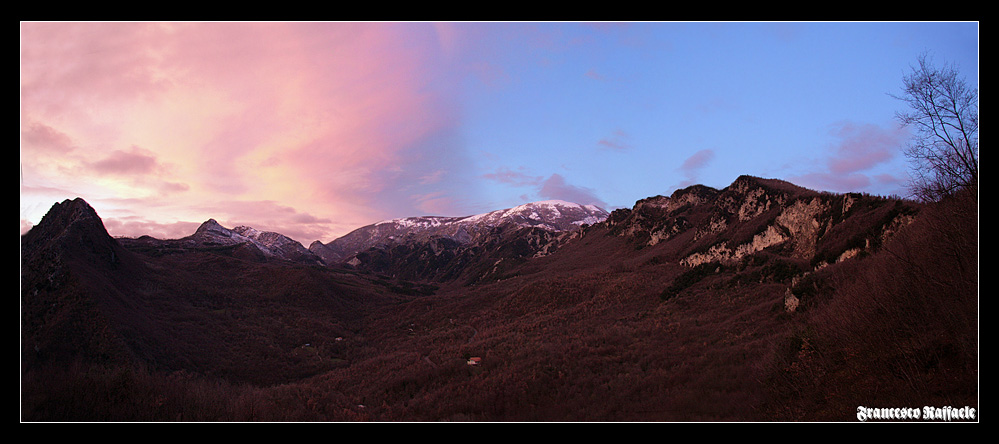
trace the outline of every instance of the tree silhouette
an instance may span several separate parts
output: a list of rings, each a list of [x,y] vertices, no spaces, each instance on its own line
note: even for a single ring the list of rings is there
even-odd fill
[[[971,189],[977,196],[978,174],[978,90],[968,86],[953,67],[935,68],[925,54],[918,58],[918,66],[912,68],[912,72],[904,77],[903,94],[890,96],[908,103],[910,111],[895,114],[901,123],[914,129],[914,136],[905,149],[905,154],[909,159],[913,168],[910,189],[914,197],[927,201],[935,201],[952,194],[960,189]]]

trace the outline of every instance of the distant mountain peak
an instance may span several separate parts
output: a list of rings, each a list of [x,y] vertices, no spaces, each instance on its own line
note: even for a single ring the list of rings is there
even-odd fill
[[[312,253],[298,242],[279,233],[268,231],[262,231],[246,225],[240,225],[230,229],[224,227],[212,218],[202,223],[192,236],[187,237],[189,242],[204,244],[231,246],[243,244],[255,248],[266,257],[275,257],[299,262],[316,263],[321,262],[320,258]]]
[[[555,232],[570,231],[601,222],[608,216],[608,212],[594,205],[586,205],[560,200],[547,200],[527,203],[513,207],[465,217],[424,216],[386,220],[360,228],[327,244],[315,242],[308,248],[328,262],[335,262],[347,259],[357,253],[373,247],[384,247],[408,241],[424,241],[434,238],[446,238],[462,244],[466,244],[498,227],[505,226],[524,228],[530,227]]]
[[[467,217],[463,221],[486,221],[493,224],[500,224],[511,221],[524,226],[537,226],[555,231],[564,231],[578,228],[583,224],[592,224],[603,220],[608,214],[605,210],[593,205],[584,205],[562,200],[546,200],[526,203],[510,208]]]
[[[564,200],[552,199],[553,200],[536,201],[523,204],[513,208],[516,209],[526,207],[561,207],[584,208],[591,210],[603,211],[598,206],[592,205],[585,205]]]
[[[214,218],[210,218],[199,226],[195,233],[214,232],[220,232],[229,231],[222,227]]]

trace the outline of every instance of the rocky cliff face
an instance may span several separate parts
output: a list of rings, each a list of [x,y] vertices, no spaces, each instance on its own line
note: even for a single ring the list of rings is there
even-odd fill
[[[516,272],[516,267],[531,259],[546,256],[554,252],[567,241],[578,237],[579,231],[553,231],[536,227],[521,227],[514,225],[502,225],[479,234],[473,242],[464,243],[445,237],[435,237],[425,240],[395,243],[377,248],[371,248],[353,255],[343,264],[358,270],[377,273],[397,278],[415,281],[452,282],[457,281],[463,284],[500,280]]]
[[[633,208],[615,211],[605,223],[613,235],[629,238],[639,247],[653,246],[665,242],[672,242],[673,260],[691,267],[710,262],[735,263],[751,255],[766,250],[819,267],[854,256],[877,246],[912,219],[918,208],[912,202],[855,194],[839,195],[808,190],[783,181],[743,176],[724,189],[718,190],[698,185],[676,191],[669,197],[658,196],[638,201]]]

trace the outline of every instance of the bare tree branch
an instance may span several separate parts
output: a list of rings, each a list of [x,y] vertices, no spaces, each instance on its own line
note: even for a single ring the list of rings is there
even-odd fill
[[[978,88],[969,88],[954,68],[947,66],[937,70],[923,54],[909,75],[903,76],[903,94],[890,96],[908,103],[910,111],[895,114],[901,123],[914,129],[914,136],[904,151],[913,168],[910,190],[915,197],[928,201],[937,200],[953,193],[959,189],[968,188],[977,193],[979,161],[978,154]]]

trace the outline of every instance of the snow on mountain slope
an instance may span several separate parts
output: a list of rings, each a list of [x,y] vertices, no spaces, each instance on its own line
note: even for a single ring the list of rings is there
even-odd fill
[[[521,227],[533,227],[551,231],[566,231],[578,229],[585,224],[593,224],[603,221],[610,214],[601,208],[591,205],[584,205],[558,200],[547,200],[465,217],[447,217],[433,216],[411,217],[383,221],[360,228],[327,244],[316,241],[308,249],[330,263],[339,261],[372,247],[382,247],[408,241],[424,241],[434,237],[444,237],[464,244],[470,242],[494,228],[506,225]]]
[[[192,235],[179,239],[160,240],[147,236],[143,236],[137,239],[121,238],[122,242],[135,248],[180,251],[191,249],[221,247],[237,247],[243,254],[260,259],[274,258],[304,263],[317,264],[321,263],[320,258],[308,250],[300,243],[279,233],[267,231],[261,231],[248,226],[240,226],[230,229],[223,227],[214,219],[208,219]]]
[[[590,225],[605,220],[608,213],[598,207],[591,205],[584,205],[558,200],[549,200],[530,203],[511,208],[468,217],[460,220],[465,223],[480,223],[495,226],[507,222],[512,222],[525,227],[530,226],[544,228],[553,231],[565,231],[578,228],[584,224]]]
[[[286,236],[279,233],[267,231],[260,231],[251,227],[245,226],[236,226],[232,231],[252,240],[255,244],[266,252],[282,258],[297,261],[305,261],[309,262],[319,259],[300,243]]]

